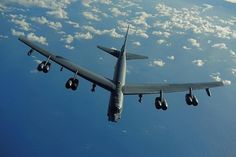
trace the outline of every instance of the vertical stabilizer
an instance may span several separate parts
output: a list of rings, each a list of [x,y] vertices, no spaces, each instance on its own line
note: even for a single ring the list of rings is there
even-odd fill
[[[121,53],[123,54],[124,53],[126,49],[126,45],[128,36],[129,28],[129,24],[127,30],[125,37],[124,43],[121,49]]]

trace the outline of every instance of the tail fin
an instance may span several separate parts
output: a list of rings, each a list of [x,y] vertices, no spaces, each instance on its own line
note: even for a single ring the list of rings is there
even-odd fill
[[[126,45],[129,31],[129,24],[127,30],[125,37],[124,43],[121,49],[121,51],[123,54],[126,48]]]
[[[125,37],[124,45],[126,45],[127,40],[129,31],[129,24],[127,30]]]

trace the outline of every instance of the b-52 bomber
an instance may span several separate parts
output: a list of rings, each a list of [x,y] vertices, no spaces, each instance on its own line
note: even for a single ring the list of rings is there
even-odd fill
[[[45,50],[36,45],[24,37],[20,36],[19,40],[27,45],[31,48],[28,53],[30,56],[34,50],[38,52],[47,58],[47,60],[43,61],[38,65],[37,70],[41,72],[46,73],[50,71],[51,65],[51,61],[55,62],[61,66],[61,70],[65,68],[74,73],[74,77],[69,78],[65,85],[66,88],[69,89],[76,90],[79,84],[78,76],[79,76],[89,81],[93,84],[91,91],[95,92],[95,87],[99,86],[110,92],[110,97],[107,114],[109,121],[116,122],[121,118],[121,114],[123,109],[123,101],[125,95],[137,95],[139,98],[139,102],[141,103],[143,95],[150,94],[158,94],[158,97],[155,98],[155,105],[156,109],[161,110],[167,110],[168,106],[166,99],[164,97],[164,93],[181,92],[187,91],[185,98],[186,103],[189,105],[198,106],[198,101],[197,97],[193,94],[193,90],[197,90],[202,89],[206,90],[207,95],[211,96],[210,88],[216,87],[225,85],[222,81],[216,82],[193,83],[175,84],[164,83],[150,84],[145,83],[143,84],[126,84],[126,61],[128,60],[147,59],[148,57],[140,55],[129,53],[126,50],[127,41],[129,30],[128,26],[123,45],[120,50],[115,49],[111,48],[107,48],[102,46],[96,46],[100,49],[117,58],[114,72],[113,79],[109,79],[102,76],[75,64],[64,58],[56,55]]]

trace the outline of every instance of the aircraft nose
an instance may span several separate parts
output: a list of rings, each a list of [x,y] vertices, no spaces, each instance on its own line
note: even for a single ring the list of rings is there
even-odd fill
[[[121,117],[120,114],[117,113],[117,114],[108,115],[108,121],[114,122],[118,122],[119,121]]]

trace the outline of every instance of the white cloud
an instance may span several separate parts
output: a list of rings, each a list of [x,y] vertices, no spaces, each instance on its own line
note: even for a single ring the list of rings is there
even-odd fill
[[[79,28],[80,27],[79,23],[75,22],[68,20],[70,21],[67,21],[65,22],[71,25],[75,28]]]
[[[137,15],[135,19],[132,20],[133,23],[137,25],[142,25],[144,29],[146,29],[150,27],[150,25],[148,25],[146,20],[150,17],[152,17],[152,15],[143,11],[141,12],[136,12],[136,16]]]
[[[121,16],[128,16],[128,14],[126,12],[122,11],[121,11],[117,8],[114,7],[109,9],[111,11],[112,15],[116,17]]]
[[[51,28],[57,30],[61,29],[62,28],[62,24],[60,22],[56,22],[50,21],[45,17],[41,16],[42,17],[32,17],[31,20],[40,24],[46,25]]]
[[[75,48],[73,46],[69,45],[65,45],[65,49],[66,48],[70,50],[73,50]]]
[[[169,38],[170,35],[172,35],[168,32],[154,31],[153,30],[152,34],[155,35],[167,38]]]
[[[213,73],[209,76],[214,80],[217,81],[221,81],[226,85],[231,85],[231,81],[229,80],[224,80],[221,78],[221,74],[218,72],[217,73]]]
[[[101,19],[96,15],[91,12],[83,12],[83,15],[86,19],[91,20],[97,21],[101,21]]]
[[[137,7],[135,8],[139,9],[143,7],[139,7],[141,6],[137,3],[135,3],[139,1],[137,0],[132,0],[134,1],[126,0],[120,0],[116,5],[117,7],[125,9],[128,8],[133,7]]]
[[[31,6],[40,8],[44,8],[48,9],[47,14],[52,15],[58,18],[62,18],[64,19],[68,18],[67,16],[67,12],[65,10],[69,4],[70,5],[73,1],[74,3],[74,0],[39,0],[41,1],[37,0],[2,0],[6,3],[16,3],[20,5],[26,6],[27,7],[31,7]]]
[[[221,75],[218,71],[217,73],[213,73],[209,76],[216,81],[221,81],[220,75]]]
[[[104,17],[106,17],[106,18],[110,16],[105,12],[102,11],[98,8],[94,6],[92,9],[92,13],[93,12],[96,14],[100,14]]]
[[[37,42],[44,45],[48,45],[46,38],[42,36],[38,36],[33,33],[29,33],[27,36],[27,37],[29,40]]]
[[[47,12],[48,15],[51,15],[58,18],[64,19],[68,19],[68,17],[67,13],[64,9],[60,8],[58,8],[58,9],[50,11]]]
[[[19,28],[25,31],[27,31],[32,30],[30,28],[30,24],[28,22],[27,23],[25,19],[17,19],[13,18],[12,20],[11,18],[11,22],[12,22],[17,25],[21,27]]]
[[[175,60],[175,56],[167,56],[167,59],[171,60]]]
[[[191,8],[174,8],[164,4],[165,3],[158,3],[156,6],[156,12],[155,17],[159,17],[159,19],[154,22],[153,26],[166,31],[176,33],[174,32],[184,31],[184,32],[188,31],[192,31],[194,34],[211,35],[215,36],[219,38],[224,38],[229,39],[232,37],[236,37],[236,31],[233,29],[229,27],[224,24],[220,24],[220,18],[216,16],[210,16],[205,14],[204,12],[207,11],[213,7],[214,6],[212,6],[208,4],[204,4],[202,8],[202,6],[194,6]],[[229,19],[225,22],[229,23]]]
[[[130,26],[130,34],[133,34],[134,32],[133,28],[134,30],[135,27],[131,24],[126,21],[120,20],[118,20],[117,24],[118,22],[118,28],[124,32],[126,31],[128,26]]]
[[[138,29],[135,31],[135,35],[139,36],[146,39],[150,37],[148,35],[145,31],[146,30]]]
[[[236,57],[236,52],[235,52],[232,50],[230,50],[230,53],[232,57]]]
[[[16,31],[15,29],[11,29],[11,32],[13,36],[19,36],[17,37],[21,36],[25,36],[25,33],[24,32]]]
[[[230,38],[234,32],[235,31],[232,31],[230,27],[221,26],[217,26],[217,25],[213,28],[215,28],[215,32],[216,32],[219,38],[223,38],[230,39]]]
[[[201,67],[206,63],[202,60],[199,59],[197,60],[192,61],[192,63],[199,67]]]
[[[122,32],[126,32],[128,26],[130,27],[129,31],[129,35],[135,35],[139,37],[145,38],[145,39],[149,38],[149,36],[146,31],[147,30],[134,26],[136,25],[130,24],[130,22],[119,20],[118,21],[118,29],[122,31]]]
[[[4,5],[0,3],[0,12],[3,12],[7,7]]]
[[[65,35],[67,33],[63,31],[58,31],[57,33],[61,35]]]
[[[225,43],[219,43],[212,45],[213,48],[224,49],[228,49]]]
[[[159,59],[155,60],[154,61],[149,63],[149,66],[152,67],[157,66],[162,67],[166,64],[165,63],[163,60]]]
[[[186,50],[190,50],[192,49],[186,46],[181,47]]]
[[[232,68],[231,70],[233,75],[236,77],[236,68]]]
[[[93,37],[90,32],[85,33],[81,33],[77,32],[74,37],[77,39],[84,39],[88,40],[93,39]]]
[[[224,85],[231,85],[231,81],[229,80],[222,80]]]
[[[166,43],[166,40],[160,39],[161,40],[157,40],[157,44],[161,45],[162,44]]]
[[[126,21],[118,20],[118,29],[122,31],[122,32],[126,32],[128,25],[130,26],[129,35],[135,35],[139,37],[145,38],[145,39],[149,38],[149,36],[146,31],[145,29],[138,28],[135,26],[131,24]]]
[[[92,0],[82,0],[82,2],[81,2],[83,6],[87,7],[91,7],[91,5],[90,4],[94,1]]]
[[[236,3],[236,0],[225,0],[226,2],[235,3]]]
[[[213,6],[209,4],[204,4],[202,5],[206,8],[203,9],[203,12],[213,9],[214,6]]]
[[[121,38],[124,36],[122,35],[118,33],[117,33],[115,28],[108,30],[110,29],[105,30],[101,30],[97,29],[92,26],[84,26],[84,28],[88,31],[97,35],[102,35],[107,34],[114,38]]]
[[[73,36],[69,34],[67,35],[62,38],[61,37],[61,41],[65,41],[65,43],[70,44],[74,41],[74,36]]]
[[[141,43],[138,41],[136,41],[132,43],[133,45],[137,46],[141,46]]]
[[[122,35],[118,33],[117,33],[115,28],[114,28],[110,30],[107,30],[109,33],[111,37],[116,38],[122,38],[124,36]]]
[[[194,47],[200,48],[200,43],[195,39],[191,38],[187,40],[189,41],[188,42]]]
[[[110,0],[99,0],[99,2],[103,4],[107,4],[107,5],[112,3],[112,1]]]

